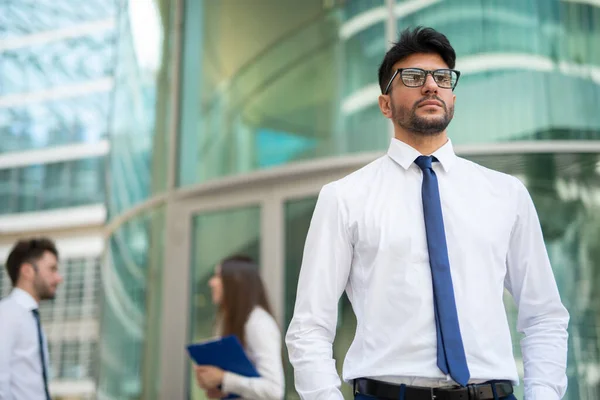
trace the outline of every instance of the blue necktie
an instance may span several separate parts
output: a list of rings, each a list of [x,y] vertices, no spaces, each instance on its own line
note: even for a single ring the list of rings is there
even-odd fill
[[[48,389],[48,383],[46,367],[45,356],[43,342],[41,326],[39,312],[37,309],[32,310],[32,311],[36,320],[38,333],[38,338],[42,368],[43,377],[45,394],[47,400],[51,400]]]
[[[453,380],[463,386],[467,385],[470,375],[463,346],[456,307],[446,241],[437,177],[432,167],[432,161],[436,159],[431,156],[420,156],[414,161],[423,171],[422,197],[426,234],[432,278],[433,288],[434,308],[437,336],[437,364],[441,371],[451,376]]]

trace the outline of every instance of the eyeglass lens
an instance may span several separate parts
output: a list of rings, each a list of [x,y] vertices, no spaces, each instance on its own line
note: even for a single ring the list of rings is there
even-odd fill
[[[419,69],[406,69],[401,71],[401,78],[404,84],[409,87],[419,87],[424,84],[428,73],[426,71]],[[457,80],[457,75],[455,71],[447,69],[441,69],[432,72],[433,79],[440,88],[453,88]]]

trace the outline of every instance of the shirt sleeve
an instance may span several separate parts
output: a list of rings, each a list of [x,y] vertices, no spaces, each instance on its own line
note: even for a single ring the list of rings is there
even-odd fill
[[[299,280],[294,315],[287,332],[286,339],[290,361],[294,368],[296,390],[303,400],[342,400],[343,396],[339,390],[341,382],[336,370],[332,347],[336,331],[338,307],[339,299],[347,284],[352,261],[353,248],[349,230],[347,209],[342,206],[336,188],[336,182],[324,186],[319,195],[306,240]]]
[[[525,336],[521,342],[524,366],[524,395],[527,400],[558,400],[564,396],[567,385],[566,369],[569,314],[562,303],[547,253],[539,220],[532,199],[522,183],[518,180],[517,217],[512,231],[507,259],[507,273],[505,285],[513,297],[518,308],[517,330]]]
[[[265,310],[257,309],[252,312],[245,329],[247,348],[254,354],[256,367],[261,378],[251,378],[225,371],[222,388],[225,393],[234,393],[246,399],[252,399],[279,400],[284,398],[284,376],[281,353],[282,347],[281,333],[274,319]]]
[[[0,304],[0,320],[2,327],[0,330],[0,400],[7,400],[12,398],[10,391],[11,374],[10,369],[12,357],[12,352],[15,346],[19,321],[18,320],[8,307],[2,307]]]

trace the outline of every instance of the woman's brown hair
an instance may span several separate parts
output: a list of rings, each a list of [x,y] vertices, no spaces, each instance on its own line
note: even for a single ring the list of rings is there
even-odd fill
[[[259,268],[250,257],[237,255],[227,258],[220,262],[220,266],[221,278],[223,286],[223,297],[219,309],[218,317],[222,331],[222,336],[232,335],[236,335],[244,347],[246,346],[245,337],[245,326],[250,314],[256,306],[263,308],[267,312],[272,315],[271,309],[266,294],[262,280],[259,274]]]

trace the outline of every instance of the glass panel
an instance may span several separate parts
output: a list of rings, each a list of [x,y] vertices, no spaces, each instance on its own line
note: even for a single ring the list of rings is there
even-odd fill
[[[285,253],[286,257],[285,270],[285,326],[288,326],[292,319],[297,289],[297,283],[301,265],[305,239],[308,231],[314,208],[316,204],[316,196],[304,199],[288,201],[285,206]],[[345,355],[354,337],[356,328],[356,320],[350,303],[345,294],[339,302],[338,317],[338,324],[335,341],[333,347],[333,356],[336,361],[336,367],[340,376]],[[286,399],[300,399],[294,389],[294,381],[293,368],[289,363],[288,356],[286,351]],[[342,385],[342,391],[346,399],[353,399],[350,385]]]
[[[261,8],[229,0],[218,2],[187,2],[186,16],[189,20],[185,35],[201,39],[187,42],[184,51],[183,80],[189,83],[183,87],[180,144],[179,184],[183,185],[302,160],[347,152],[343,122],[338,111],[343,94],[364,83],[374,60],[381,57],[385,48],[383,23],[380,19],[375,26],[352,37],[345,47],[339,40],[343,21],[357,17],[365,6],[356,2],[325,4],[319,1],[288,3],[270,0]],[[237,30],[244,31],[248,43],[228,38],[226,26],[235,26]],[[255,22],[266,18],[277,22],[266,29]],[[370,2],[368,7],[375,7],[382,2]]]
[[[211,302],[211,296],[208,281],[214,272],[215,267],[219,261],[229,256],[239,254],[250,256],[260,265],[260,207],[249,207],[203,214],[194,217],[192,228],[192,252],[191,315],[191,342],[209,339],[215,336],[214,328],[215,308]],[[189,380],[192,399],[205,399],[203,391],[198,388],[192,371]]]
[[[74,7],[72,0],[20,0],[18,1],[4,1],[0,3],[0,38],[5,39],[46,31],[65,28],[91,21],[114,17],[116,0],[88,0]]]
[[[70,0],[0,1],[0,38],[3,48],[0,52],[0,152],[19,151],[73,143],[94,143],[107,136],[107,125],[113,82],[114,56],[117,33],[115,19],[118,9],[116,0],[93,0],[77,3],[76,7]]]
[[[379,111],[377,101],[379,93],[377,70],[388,45],[386,38],[387,5],[383,1],[302,2],[284,11],[276,0],[268,0],[263,7],[233,7],[234,0],[217,2],[187,2],[185,36],[195,38],[186,42],[183,57],[182,115],[180,136],[179,185],[185,185],[298,161],[355,152],[383,151],[389,143],[389,124]],[[448,36],[458,54],[458,68],[463,74],[456,89],[458,100],[454,121],[448,130],[455,143],[486,143],[511,140],[554,139],[600,139],[600,115],[594,108],[600,98],[600,80],[598,76],[600,37],[600,7],[585,1],[529,1],[475,2],[467,0],[428,2],[398,0],[395,9],[397,31],[416,25],[432,26]],[[245,32],[245,40],[259,45],[242,43],[227,36],[229,26]],[[267,30],[253,22],[266,19],[278,22]]]
[[[82,95],[64,99],[47,101],[42,103],[20,104],[4,108],[0,107],[0,153],[76,143],[94,143],[107,137],[107,122],[109,115],[110,92]]]
[[[172,44],[169,38],[174,32],[175,2],[170,0],[158,1],[129,1],[127,9],[118,21],[120,34],[117,50],[118,63],[115,72],[115,89],[113,94],[112,113],[110,120],[111,141],[110,170],[114,172],[111,177],[111,185],[109,193],[109,216],[114,216],[166,189],[167,184],[169,144],[168,136],[170,123],[171,87]]]
[[[177,7],[174,0],[120,1],[121,9],[116,22],[119,35],[116,51],[116,64],[109,123],[111,150],[107,160],[110,177],[106,201],[109,221],[151,197],[166,190],[169,172],[167,157],[170,152],[168,135],[170,126],[171,84],[173,77],[171,66],[178,55],[173,54],[175,29],[180,29],[174,24]],[[158,399],[161,363],[160,358],[161,307],[165,222],[164,208],[160,207],[146,214],[137,216],[120,226],[109,241],[109,254],[103,276],[107,280],[105,298],[102,313],[100,350],[101,360],[97,367],[99,376],[99,397],[125,399]]]
[[[105,29],[100,32],[58,41],[49,41],[41,45],[26,46],[0,52],[0,61],[3,73],[3,84],[0,88],[0,97],[16,93],[39,91],[53,87],[82,83],[89,83],[105,77],[112,74],[112,65],[115,37],[114,29]]]
[[[600,115],[592,109],[600,97],[600,80],[593,77],[599,63],[595,52],[589,52],[589,45],[599,45],[600,8],[579,2],[510,1],[481,3],[463,0],[452,2],[436,2],[397,20],[398,29],[419,25],[432,26],[447,35],[457,53],[457,68],[463,72],[456,90],[457,102],[455,117],[448,129],[454,143],[485,143],[510,140],[561,139],[584,140],[600,138]]]
[[[78,343],[69,341],[62,343],[61,367],[60,378],[73,379],[81,378],[81,373],[80,369],[81,367],[78,363]]]
[[[66,303],[66,318],[79,318],[81,315],[82,307],[84,296],[84,291],[85,283],[84,279],[85,275],[85,259],[79,262],[75,261],[68,263],[68,269],[65,270],[64,275],[65,280],[64,285],[61,289],[65,291]]]
[[[101,203],[104,203],[104,178],[105,174],[103,157],[86,159],[50,164],[36,165],[0,171],[0,214],[6,214],[54,209]]]
[[[157,379],[154,369],[160,364],[158,342],[160,314],[158,305],[160,301],[160,284],[163,259],[165,214],[162,206],[130,219],[119,227],[109,239],[107,256],[104,263],[103,276],[104,286],[99,355],[99,378],[98,389],[101,397],[125,399],[156,398]],[[149,363],[144,362],[144,349],[148,349],[147,359]],[[142,379],[150,379],[145,385]]]

